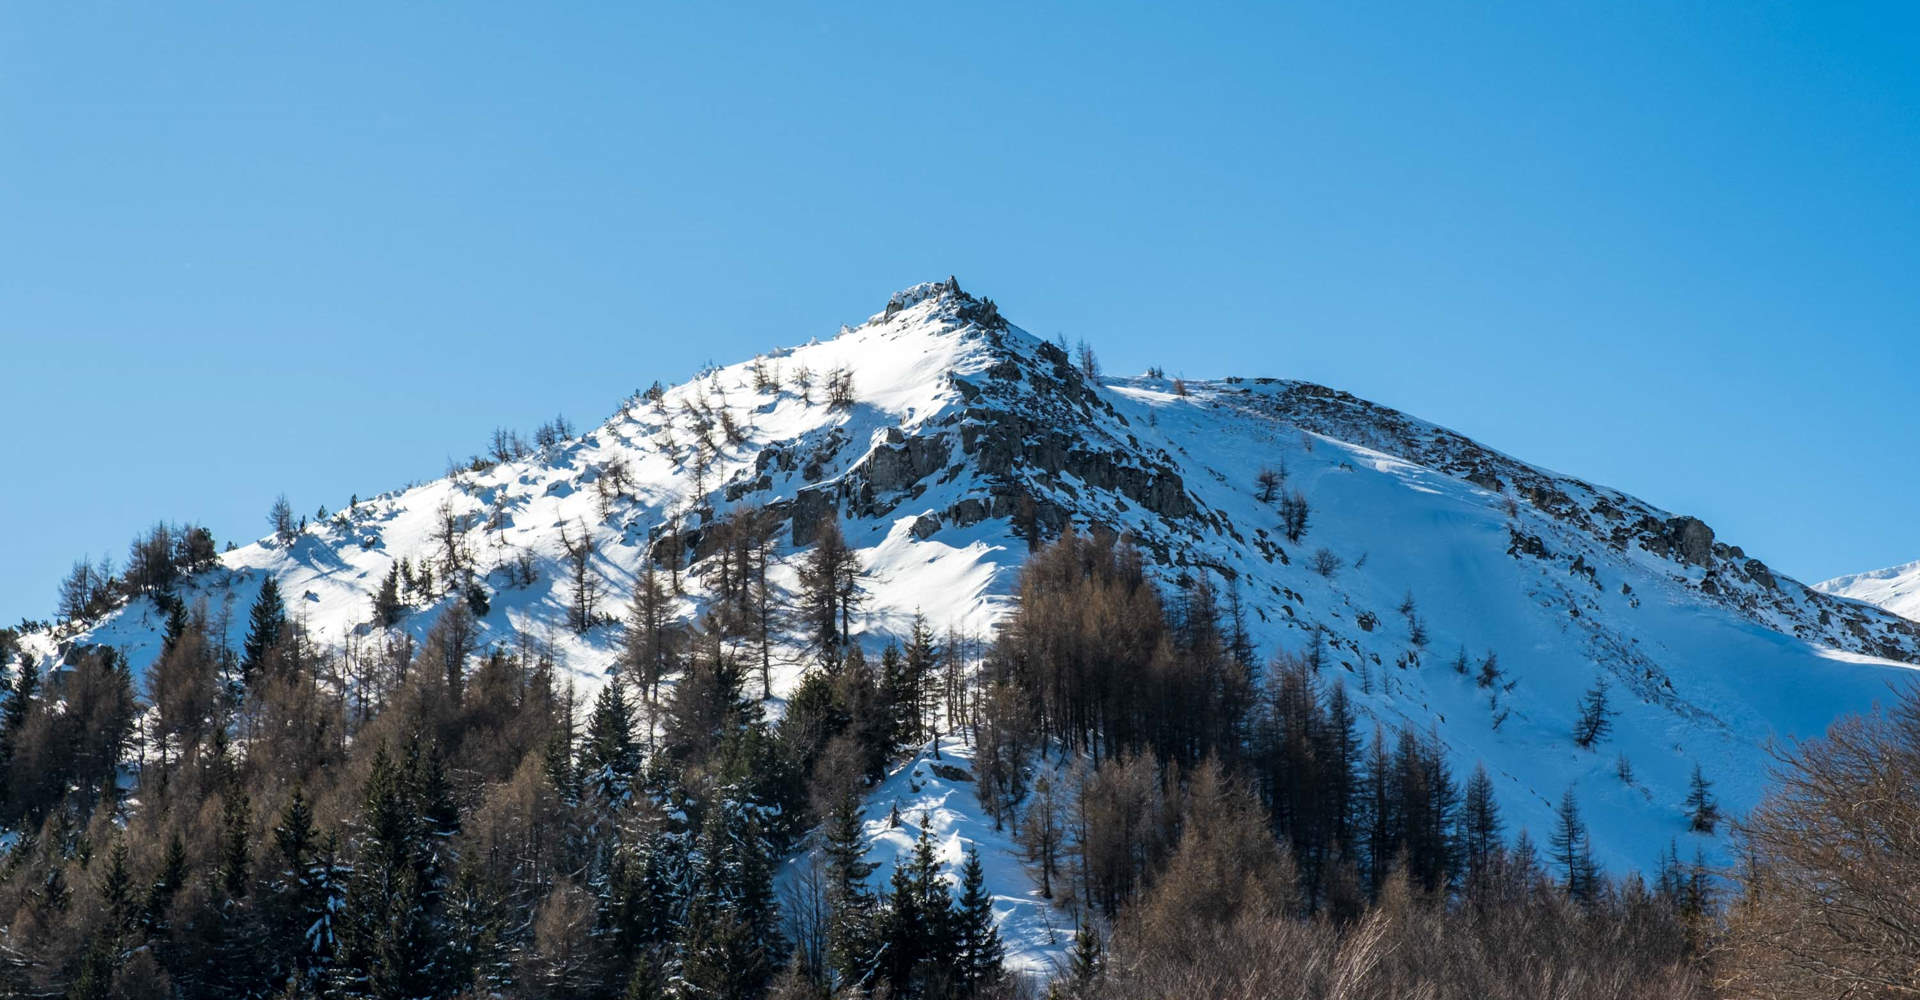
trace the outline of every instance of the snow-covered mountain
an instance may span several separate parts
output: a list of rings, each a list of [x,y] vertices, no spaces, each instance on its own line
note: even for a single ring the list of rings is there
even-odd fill
[[[618,620],[645,561],[683,552],[681,612],[699,612],[713,525],[734,511],[757,505],[784,520],[783,564],[774,577],[787,587],[821,517],[837,513],[866,567],[865,640],[901,635],[922,611],[943,632],[949,626],[984,638],[1007,610],[1027,531],[1115,530],[1133,535],[1154,571],[1169,584],[1186,574],[1212,573],[1222,590],[1238,590],[1262,649],[1301,648],[1317,637],[1365,716],[1384,726],[1431,728],[1448,747],[1462,774],[1484,761],[1498,785],[1510,827],[1543,836],[1560,795],[1576,785],[1601,861],[1616,870],[1649,868],[1671,839],[1720,855],[1720,841],[1688,832],[1681,805],[1697,761],[1728,807],[1746,809],[1761,793],[1769,737],[1820,733],[1836,717],[1884,698],[1920,662],[1920,624],[1775,574],[1704,524],[1603,487],[1531,466],[1452,432],[1333,389],[1290,380],[1085,377],[1066,352],[1007,323],[990,300],[964,294],[953,281],[924,284],[894,295],[883,311],[832,338],[705,373],[652,399],[636,394],[600,426],[527,457],[359,501],[288,542],[265,539],[222,556],[219,567],[196,576],[181,593],[230,610],[232,640],[244,630],[246,609],[270,573],[292,610],[323,644],[343,645],[372,635],[372,596],[397,559],[431,563],[451,544],[485,572],[491,610],[482,637],[548,640],[583,687],[597,685],[620,645]],[[152,662],[164,618],[144,599],[78,633],[28,639],[50,661],[78,642],[121,646],[137,669]],[[592,541],[589,569],[606,622],[578,635],[569,626],[568,546]],[[1580,694],[1605,679],[1619,712],[1611,738],[1592,751],[1575,747],[1570,735]],[[1298,543],[1288,541],[1256,478],[1265,468],[1310,502],[1309,526]],[[956,787],[935,816],[953,858],[960,840],[985,838]],[[1052,940],[1044,908],[1008,906],[1017,940]],[[1502,683],[1486,689],[1453,664],[1497,653]],[[400,628],[423,634],[435,609],[417,607]],[[833,372],[851,374],[850,392],[835,399]],[[1030,899],[1023,884],[999,884],[1008,900]],[[788,664],[774,680],[776,695],[799,674]],[[875,824],[877,844],[900,839]]]
[[[1912,620],[1920,621],[1920,560],[1874,571],[1842,576],[1816,584],[1815,589],[1822,592],[1874,604]]]

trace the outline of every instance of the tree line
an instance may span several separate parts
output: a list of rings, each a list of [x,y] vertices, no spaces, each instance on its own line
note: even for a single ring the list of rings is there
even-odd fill
[[[1486,770],[1458,780],[1435,733],[1363,726],[1320,642],[1256,663],[1237,595],[1193,574],[1163,595],[1125,540],[1068,533],[1031,557],[1020,578],[1018,606],[986,660],[976,766],[983,802],[1018,833],[1041,890],[1078,915],[1082,929],[1055,994],[1074,997],[1553,996],[1553,983],[1584,983],[1565,996],[1700,996],[1715,907],[1713,881],[1702,863],[1671,851],[1652,880],[1604,877],[1592,858],[1589,834],[1570,790],[1544,845],[1506,829]]]
[[[168,618],[160,655],[139,682],[111,648],[77,649],[50,678],[20,654],[0,695],[0,824],[16,833],[0,864],[0,992],[81,997],[816,997],[833,990],[899,997],[994,997],[1011,991],[977,857],[951,885],[926,841],[876,889],[864,861],[858,806],[867,786],[958,711],[949,696],[965,642],[941,642],[921,619],[905,642],[870,657],[852,637],[861,573],[855,556],[829,527],[796,596],[765,584],[766,533],[743,523],[701,570],[718,576],[707,614],[692,623],[671,617],[669,575],[649,566],[630,598],[621,663],[590,704],[581,704],[550,650],[528,635],[481,647],[475,609],[456,593],[441,601],[422,641],[382,626],[371,641],[336,650],[313,643],[288,612],[272,578],[264,581],[236,648],[218,615],[163,592]],[[808,920],[776,898],[775,869],[812,837],[836,863],[814,879],[834,901],[830,918]],[[763,712],[769,657],[761,637],[790,623],[810,641],[812,661],[777,723]],[[410,611],[377,594],[370,608],[376,626],[391,625]]]
[[[1258,659],[1235,591],[1195,574],[1163,592],[1124,539],[1068,534],[1035,552],[1019,578],[1017,610],[977,663],[970,642],[916,619],[901,642],[876,648],[857,642],[865,574],[831,519],[802,559],[798,593],[767,584],[770,532],[749,516],[722,527],[696,569],[713,595],[697,622],[672,615],[680,565],[646,566],[628,599],[619,667],[584,704],[549,648],[530,635],[482,646],[472,603],[447,594],[422,641],[379,627],[368,647],[333,649],[312,643],[266,579],[235,648],[217,615],[158,590],[167,619],[160,655],[141,680],[111,648],[76,648],[49,677],[19,654],[0,694],[0,826],[12,832],[0,861],[0,993],[84,997],[1008,997],[1028,986],[1008,976],[977,854],[949,881],[921,817],[888,817],[920,835],[890,873],[866,860],[865,794],[892,767],[945,733],[971,740],[979,800],[1022,846],[1037,887],[1079,925],[1056,997],[1593,997],[1826,996],[1838,981],[1862,995],[1894,995],[1913,985],[1910,896],[1920,716],[1912,701],[1781,753],[1781,787],[1741,828],[1742,866],[1720,879],[1672,846],[1650,877],[1604,875],[1570,790],[1543,840],[1506,828],[1487,772],[1456,777],[1435,733],[1364,726],[1321,642]],[[776,634],[800,639],[807,659],[777,721],[764,711]],[[1693,830],[1723,819],[1697,770],[1687,806]],[[1600,738],[1607,713],[1601,688],[1579,723]]]

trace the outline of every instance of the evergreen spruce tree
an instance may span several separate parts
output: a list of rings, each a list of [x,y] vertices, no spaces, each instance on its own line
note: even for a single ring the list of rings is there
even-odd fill
[[[67,1000],[110,1000],[114,995],[112,988],[115,971],[121,958],[110,935],[96,935],[89,941],[79,963],[79,969],[66,994]]]
[[[268,652],[282,640],[288,625],[285,608],[276,581],[268,575],[250,612],[248,632],[244,640],[241,667],[243,679],[250,682],[264,666]]]
[[[1693,831],[1710,834],[1715,831],[1720,817],[1719,807],[1711,792],[1711,782],[1706,780],[1697,762],[1693,768],[1690,780],[1690,789],[1685,804],[1688,813],[1690,827]]]
[[[1092,928],[1084,924],[1077,929],[1064,983],[1057,983],[1049,995],[1078,1000],[1092,1000],[1094,986],[1105,963],[1104,951],[1098,933]]]
[[[625,683],[620,676],[609,679],[598,694],[580,750],[579,767],[587,792],[607,810],[623,808],[631,794],[633,780],[640,767],[640,751],[634,736],[632,712],[625,695]]]
[[[221,890],[230,900],[244,899],[248,893],[252,866],[252,854],[250,830],[251,812],[247,796],[236,788],[229,791],[224,798],[222,813],[217,878]]]
[[[507,995],[513,986],[511,965],[506,936],[509,923],[498,888],[489,881],[478,864],[464,858],[452,881],[446,909],[448,949],[443,978],[448,988],[469,984],[481,995]]]
[[[954,970],[958,996],[975,997],[998,986],[1005,976],[1003,968],[1004,948],[993,919],[993,897],[985,890],[983,870],[977,849],[969,846],[962,876],[962,890],[956,915],[957,931]]]
[[[173,901],[179,890],[185,886],[189,874],[188,861],[184,842],[177,832],[170,838],[159,874],[149,889],[144,908],[144,924],[149,933],[156,936],[164,935],[171,930],[171,913]]]
[[[310,804],[303,789],[296,788],[271,832],[273,851],[262,904],[265,927],[264,952],[274,960],[276,982],[293,978],[310,985],[315,984],[331,950],[330,936],[324,934],[330,913],[326,879],[330,873],[322,867],[321,844]]]
[[[0,685],[6,696],[4,706],[0,706],[0,821],[11,822],[25,810],[21,792],[38,776],[14,774],[14,761],[23,735],[34,710],[40,679],[36,659],[23,652],[11,683]]]
[[[156,603],[162,603],[167,611],[168,616],[162,639],[162,656],[169,654],[189,629],[190,619],[184,602],[166,591],[156,595]],[[169,600],[162,602],[162,598],[172,598]]]
[[[933,849],[933,843],[923,815],[921,829],[911,858],[897,865],[892,875],[884,909],[881,966],[895,996],[943,996],[953,984],[955,961],[959,951],[955,914],[950,893]]]
[[[755,816],[745,804],[725,797],[711,806],[700,836],[696,870],[688,892],[687,914],[680,934],[680,991],[687,997],[716,997],[749,1000],[762,996],[787,948],[778,927],[778,918],[773,898],[771,850]]]
[[[901,687],[901,701],[897,708],[903,729],[902,742],[914,747],[938,733],[936,714],[939,701],[938,674],[940,654],[934,640],[934,633],[923,614],[916,612],[910,628],[908,641],[903,651],[903,683]]]
[[[875,944],[874,899],[866,881],[877,865],[864,860],[866,849],[860,818],[860,802],[850,787],[835,803],[825,825],[822,849],[826,872],[826,892],[829,916],[827,961],[839,985],[862,986],[872,979]]]
[[[881,735],[878,742],[882,753],[887,759],[895,759],[913,744],[917,725],[917,700],[908,663],[896,645],[890,644],[883,650],[880,662],[879,710]]]
[[[1481,662],[1476,680],[1478,687],[1482,689],[1491,689],[1498,681],[1502,674],[1495,651],[1489,650]]]
[[[673,881],[666,870],[672,857],[667,833],[659,832],[622,842],[613,850],[603,885],[600,926],[609,939],[612,952],[624,959],[650,954],[672,939],[672,910],[676,902]]]
[[[383,746],[377,749],[364,791],[354,865],[341,922],[337,971],[339,988],[349,995],[402,998],[436,995],[435,971],[443,957],[438,902],[441,874],[427,843],[430,835],[421,814],[419,797],[411,781],[417,774],[418,748],[409,753],[406,765],[396,763]]]
[[[116,836],[109,850],[104,869],[99,879],[99,893],[111,926],[99,930],[122,935],[134,929],[137,923],[139,906],[129,862],[129,851],[124,838]]]
[[[390,568],[373,600],[373,619],[380,627],[391,627],[398,624],[405,616],[405,606],[400,594],[400,572],[401,564],[396,562]]]

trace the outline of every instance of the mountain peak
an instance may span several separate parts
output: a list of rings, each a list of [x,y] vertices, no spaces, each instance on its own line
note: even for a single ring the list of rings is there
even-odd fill
[[[1685,825],[1678,806],[1699,761],[1735,809],[1758,798],[1770,734],[1820,732],[1837,714],[1870,706],[1920,653],[1920,626],[1874,608],[1808,590],[1687,520],[1621,493],[1539,469],[1403,413],[1308,383],[1270,380],[1089,379],[1056,344],[1030,337],[951,277],[895,292],[882,312],[843,334],[708,372],[675,388],[634,397],[601,426],[526,454],[473,463],[442,479],[361,501],[306,527],[292,542],[245,545],[179,585],[181,599],[244,631],[247,605],[272,577],[316,644],[337,649],[398,631],[420,640],[466,578],[479,590],[478,644],[537,640],[580,685],[596,686],[620,659],[620,617],[649,565],[672,575],[674,616],[693,623],[713,608],[737,525],[776,533],[771,579],[791,593],[820,525],[835,520],[864,567],[859,635],[874,648],[903,636],[920,613],[935,630],[985,641],[1006,618],[1027,552],[1067,531],[1130,538],[1148,577],[1183,594],[1218,593],[1260,656],[1313,649],[1325,684],[1345,684],[1366,724],[1435,731],[1462,774],[1485,761],[1516,824],[1546,830],[1556,796],[1571,783],[1605,806],[1594,822],[1595,847],[1613,868],[1645,867]],[[138,672],[157,657],[167,616],[141,596],[110,615],[27,639],[49,666],[83,643],[118,646]],[[1599,756],[1572,746],[1567,735],[1580,694],[1599,681],[1619,691],[1618,746]],[[399,566],[433,567],[391,627],[371,620],[372,596]],[[775,696],[792,690],[807,659],[796,640],[770,671]],[[1614,767],[1615,752],[1633,755],[1630,784]]]
[[[883,311],[870,318],[869,322],[886,322],[918,306],[926,305],[926,316],[976,324],[984,329],[1005,330],[1008,325],[999,315],[997,305],[989,298],[976,297],[962,290],[957,278],[951,275],[943,281],[922,282],[896,292],[890,297]]]

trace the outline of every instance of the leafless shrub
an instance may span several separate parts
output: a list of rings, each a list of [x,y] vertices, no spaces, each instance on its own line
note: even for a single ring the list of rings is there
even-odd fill
[[[1920,995],[1920,895],[1913,890],[1920,882],[1920,702],[1910,691],[1894,709],[1836,722],[1824,738],[1776,749],[1775,789],[1740,827],[1742,898],[1731,908],[1721,984],[1726,996],[1740,998],[1883,997]]]

